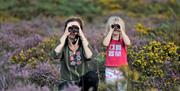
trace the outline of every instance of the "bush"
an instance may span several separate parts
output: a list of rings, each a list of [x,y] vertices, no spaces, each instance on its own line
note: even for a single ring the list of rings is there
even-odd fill
[[[135,26],[135,30],[141,34],[139,35],[145,35],[150,34],[148,33],[152,30],[150,29],[152,28],[146,27],[142,24],[141,23],[137,23]]]
[[[57,39],[56,37],[52,37],[48,38],[45,38],[40,44],[35,47],[30,48],[26,50],[22,50],[11,57],[11,62],[16,64],[20,64],[22,67],[28,65],[34,66],[39,63],[42,62],[52,61],[51,58],[50,52],[54,49],[52,48],[55,48],[56,45],[58,40]]]
[[[6,91],[50,91],[50,89],[46,86],[42,87],[36,86],[33,84],[23,85],[25,84],[19,83],[17,84],[12,88],[7,89]]]
[[[178,82],[180,80],[178,76],[179,72],[177,71],[179,70],[178,66],[180,65],[178,61],[180,56],[177,52],[177,50],[180,48],[174,44],[175,43],[168,42],[170,43],[162,43],[155,41],[153,41],[149,43],[149,44],[142,47],[137,52],[136,48],[138,47],[133,47],[128,50],[128,54],[129,62],[131,69],[135,69],[135,70],[139,71],[140,75],[141,75],[139,79],[140,82],[143,82],[143,86],[148,87],[153,87],[162,89],[166,89],[166,90],[174,87],[178,85],[180,85]]]
[[[157,27],[157,28],[152,29],[151,34],[155,35],[153,36],[152,37],[152,38],[157,40],[160,39],[167,42],[173,42],[178,45],[180,45],[179,38],[180,40],[180,34],[179,29],[180,31],[180,25],[179,27],[180,22],[178,21],[173,22],[167,21],[162,23],[158,26]]]
[[[49,86],[51,87],[56,86],[60,83],[57,82],[60,80],[60,72],[56,66],[48,63],[41,63],[37,65],[36,65],[35,69],[30,70],[29,80],[33,83],[37,84],[39,86]]]
[[[7,64],[2,64],[4,65],[0,65],[0,75],[1,73],[0,78],[0,91],[4,91],[6,89],[10,86],[13,86],[11,85],[16,83],[15,79],[16,80],[14,76],[12,76],[12,75],[9,71],[8,67],[7,66]],[[6,65],[6,66],[2,66],[5,65]]]
[[[149,16],[153,16],[155,15],[156,17],[160,15],[162,17],[166,18],[166,19],[172,16],[172,15],[176,15],[179,16],[179,13],[177,9],[180,7],[180,5],[178,1],[178,0],[159,1],[147,0],[149,1],[141,0],[100,0],[96,2],[98,3],[98,5],[102,7],[103,11],[103,13],[108,14],[111,12],[117,11],[118,13],[121,9],[121,11],[125,11],[127,13],[132,16],[139,16],[137,17],[141,16],[145,17]]]
[[[40,15],[49,16],[62,16],[79,15],[84,16],[90,19],[91,18],[95,15],[100,14],[100,10],[98,6],[91,0],[73,0],[75,1],[67,0],[54,0],[56,1],[49,0],[43,1],[45,0],[28,1],[30,0],[1,0],[0,5],[1,6],[0,9],[2,13],[6,13],[10,15],[18,17],[22,19],[31,19]]]
[[[102,81],[106,80],[104,79],[105,77],[104,78],[105,74],[105,65],[104,67],[105,63],[105,53],[103,52],[99,54],[97,55],[99,56],[96,56],[95,60],[96,58],[96,63],[94,63],[98,66],[99,76],[100,80]]]

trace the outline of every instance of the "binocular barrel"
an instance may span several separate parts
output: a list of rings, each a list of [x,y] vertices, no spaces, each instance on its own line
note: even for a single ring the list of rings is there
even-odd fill
[[[70,32],[79,32],[79,27],[75,25],[71,26],[68,28],[69,33]]]

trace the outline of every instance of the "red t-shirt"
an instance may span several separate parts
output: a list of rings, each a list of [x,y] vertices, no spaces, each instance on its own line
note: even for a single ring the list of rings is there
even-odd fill
[[[109,45],[108,46],[106,50],[106,59],[105,66],[108,66],[119,67],[123,65],[128,65],[127,58],[126,47],[124,43],[124,40],[122,39],[118,40],[111,40]]]

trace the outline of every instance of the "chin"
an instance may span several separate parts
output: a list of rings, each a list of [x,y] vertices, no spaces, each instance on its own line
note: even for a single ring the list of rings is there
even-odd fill
[[[75,37],[75,35],[69,35],[68,37],[72,39],[76,38]]]

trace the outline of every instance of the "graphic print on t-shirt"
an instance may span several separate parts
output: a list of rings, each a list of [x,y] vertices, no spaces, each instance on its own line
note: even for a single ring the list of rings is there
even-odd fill
[[[121,45],[119,44],[120,45],[116,45],[116,50],[121,50]]]
[[[114,51],[109,51],[108,55],[109,53],[109,56],[114,56]]]
[[[75,54],[71,51],[69,52],[70,54],[69,58],[70,56],[70,65],[75,66],[76,65],[80,65],[81,63],[81,55],[80,51],[77,51]]]
[[[115,45],[113,44],[111,44],[109,48],[109,50],[115,50]]]
[[[118,57],[121,56],[121,45],[119,44],[110,44],[109,51],[108,50],[108,55],[112,57],[114,56]]]

